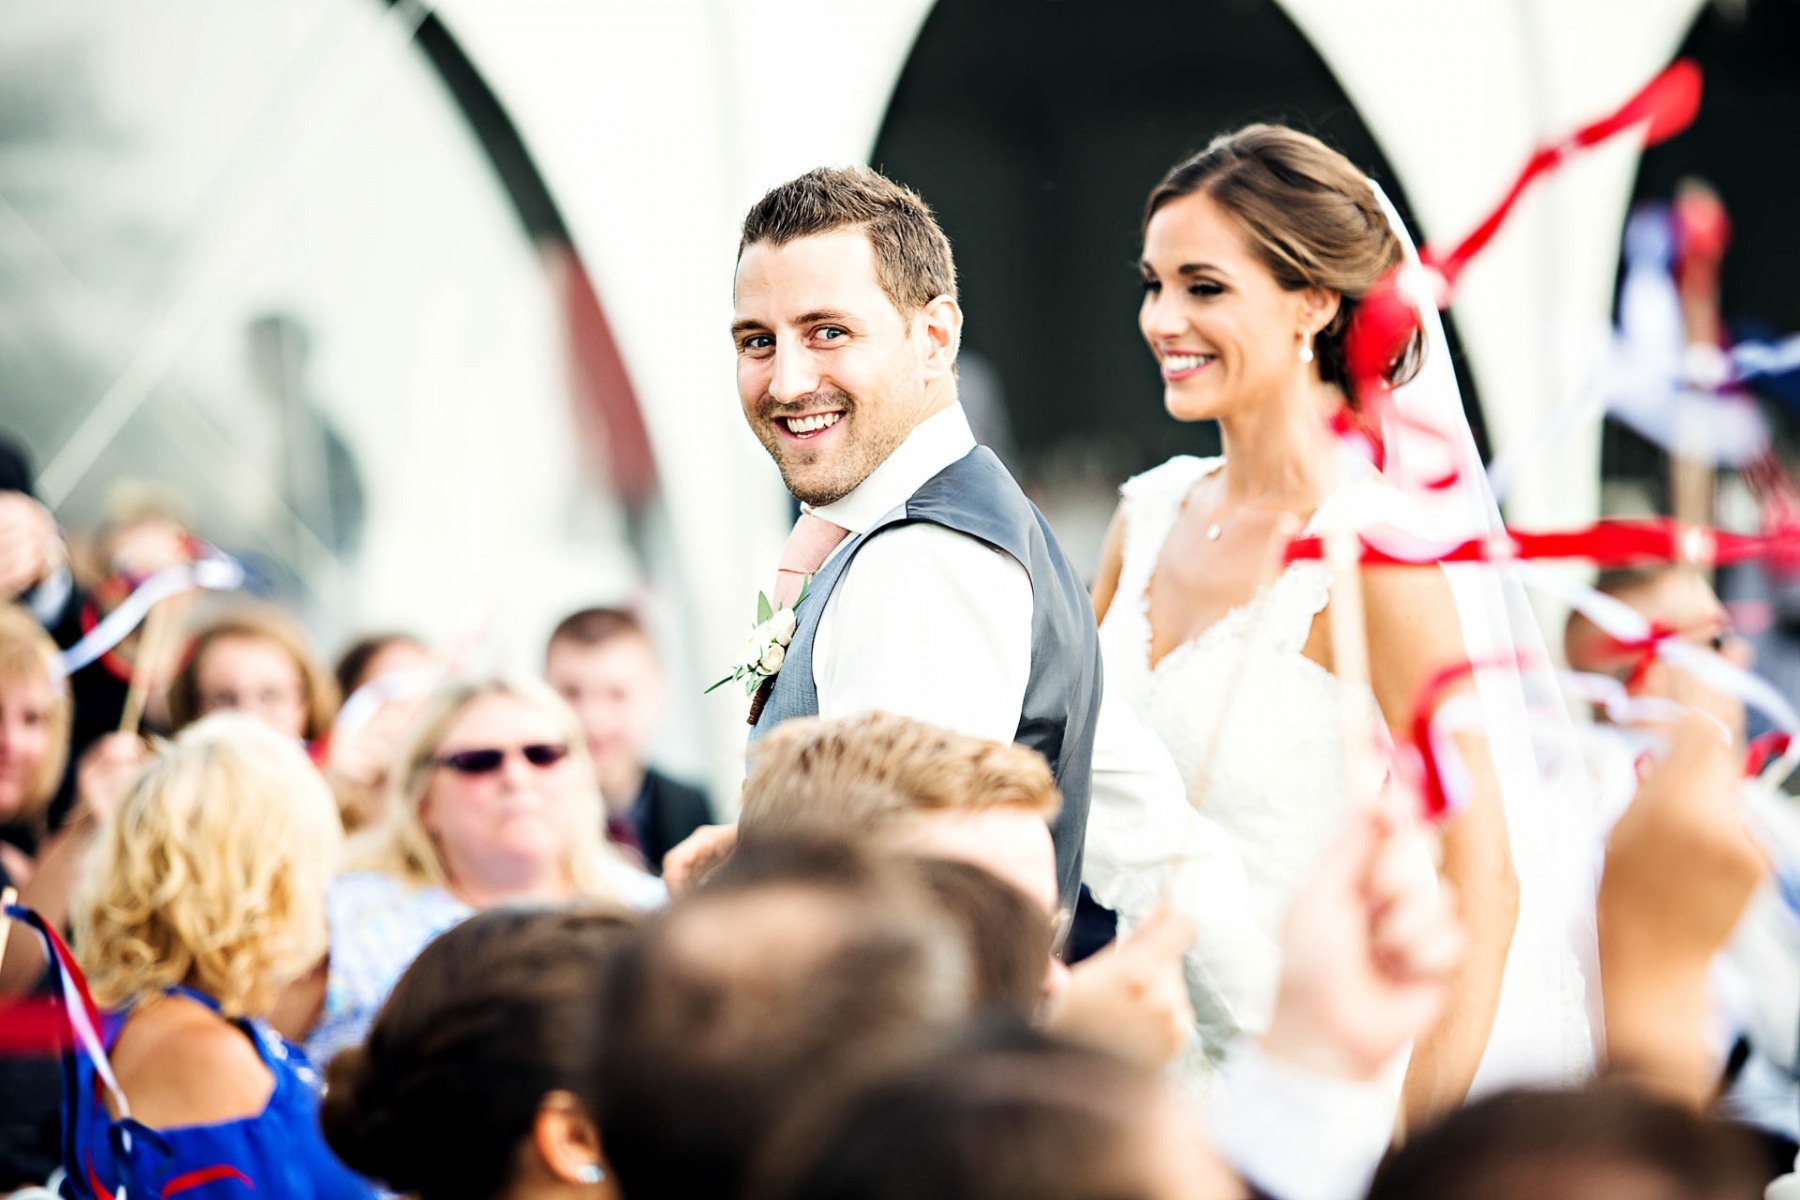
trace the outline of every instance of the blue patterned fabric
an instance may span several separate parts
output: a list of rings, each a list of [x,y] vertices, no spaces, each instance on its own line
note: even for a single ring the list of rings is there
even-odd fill
[[[84,1051],[76,1051],[64,1105],[66,1177],[62,1189],[68,1200],[161,1200],[181,1196],[191,1200],[374,1200],[375,1190],[336,1159],[325,1143],[317,1121],[319,1079],[304,1054],[257,1020],[233,1021],[249,1037],[274,1079],[274,1088],[261,1113],[222,1123],[154,1130],[131,1118],[113,1119],[96,1087],[96,1065]],[[128,1009],[103,1015],[101,1037],[109,1051],[130,1014]],[[218,1011],[212,999],[189,988],[169,989]]]

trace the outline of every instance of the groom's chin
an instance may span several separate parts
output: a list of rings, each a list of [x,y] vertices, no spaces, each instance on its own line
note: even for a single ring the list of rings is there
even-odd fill
[[[854,484],[845,487],[840,481],[821,478],[817,475],[792,473],[783,465],[782,472],[784,482],[795,499],[812,508],[824,506],[841,499],[854,489]]]

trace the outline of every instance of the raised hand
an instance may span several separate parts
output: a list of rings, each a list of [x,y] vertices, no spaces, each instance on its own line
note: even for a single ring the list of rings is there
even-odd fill
[[[1709,962],[1731,933],[1769,867],[1746,826],[1737,796],[1741,784],[1741,707],[1676,672],[1672,695],[1690,708],[1670,734],[1668,754],[1647,773],[1609,840],[1597,911],[1609,1067],[1698,1107],[1709,1099],[1718,1066],[1709,1043],[1710,1011]]]
[[[30,496],[18,492],[0,491],[0,602],[15,600],[38,584],[50,573],[52,565],[60,551],[60,539],[54,519],[45,507]]]
[[[1193,919],[1165,905],[1125,938],[1072,968],[1067,988],[1048,1014],[1046,1028],[1056,1035],[1085,1042],[1152,1069],[1167,1065],[1185,1048],[1192,1036],[1195,1017],[1183,974],[1183,956],[1198,931]]]
[[[671,894],[678,895],[695,885],[711,870],[729,856],[736,846],[738,832],[736,824],[702,825],[666,854],[663,861],[663,878]]]
[[[1463,936],[1447,894],[1436,877],[1425,837],[1409,820],[1387,807],[1374,806],[1354,813],[1308,881],[1296,892],[1283,935],[1283,966],[1275,1010],[1261,1044],[1266,1054],[1318,1074],[1352,1080],[1370,1080],[1406,1045],[1429,1028],[1437,1016],[1463,951]]]
[[[129,788],[149,754],[142,739],[134,734],[111,733],[97,740],[84,752],[78,764],[76,777],[77,819],[99,824],[108,817]]]

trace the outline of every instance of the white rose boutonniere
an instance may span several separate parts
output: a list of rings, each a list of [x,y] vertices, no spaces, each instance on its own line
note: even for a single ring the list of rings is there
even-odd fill
[[[747,694],[754,695],[766,680],[773,678],[781,669],[785,661],[787,650],[797,630],[798,618],[795,610],[807,598],[808,590],[804,585],[792,607],[772,605],[765,593],[759,593],[756,624],[740,652],[739,660],[729,674],[706,689],[707,693],[734,681],[744,681]]]

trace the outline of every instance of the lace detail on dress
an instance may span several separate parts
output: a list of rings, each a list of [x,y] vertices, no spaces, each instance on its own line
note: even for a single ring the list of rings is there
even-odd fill
[[[1317,616],[1329,600],[1331,576],[1323,562],[1296,563],[1199,635],[1172,648],[1152,668],[1148,586],[1166,539],[1194,485],[1221,465],[1223,459],[1176,458],[1131,480],[1122,488],[1124,525],[1119,586],[1100,631],[1110,703],[1123,702],[1168,753],[1201,830],[1182,839],[1216,843],[1208,853],[1214,862],[1233,856],[1241,863],[1248,912],[1201,911],[1208,930],[1235,922],[1266,946],[1275,944],[1293,891],[1308,874],[1343,818],[1341,686],[1333,675],[1301,653]],[[1188,963],[1207,1058],[1218,1055],[1229,1026],[1258,1030],[1266,1024],[1273,991],[1256,983],[1260,966],[1230,962],[1237,952],[1217,943],[1202,952],[1210,961]],[[1131,819],[1097,806],[1089,820],[1089,877],[1108,880],[1167,855],[1170,830],[1165,822]],[[1157,897],[1146,888],[1109,886],[1127,928],[1148,916]],[[1372,695],[1362,697],[1373,727],[1383,728]],[[1314,523],[1340,509],[1336,494],[1315,514]],[[1353,487],[1338,494],[1357,504]]]

